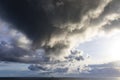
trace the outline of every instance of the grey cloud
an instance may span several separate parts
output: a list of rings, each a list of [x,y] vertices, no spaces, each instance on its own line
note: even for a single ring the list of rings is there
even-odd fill
[[[34,49],[38,48],[42,48],[45,50],[46,54],[53,55],[60,55],[64,56],[69,53],[70,49],[75,46],[76,42],[77,43],[79,42],[75,39],[79,36],[79,40],[84,41],[84,35],[86,38],[86,33],[88,29],[88,25],[90,24],[90,20],[94,18],[97,18],[102,13],[104,9],[111,0],[98,0],[100,1],[92,0],[50,0],[44,1],[46,0],[34,0],[36,1],[30,0],[17,0],[19,1],[13,0],[12,1],[6,0],[0,0],[1,16],[2,19],[12,24],[13,24],[14,28],[17,29],[25,34],[30,39],[33,41],[33,47]]]
[[[47,71],[48,69],[44,67],[39,65],[40,66],[35,65],[31,65],[27,68],[33,71],[44,70],[42,71]]]
[[[105,31],[106,32],[112,32],[112,30],[118,29],[116,30],[120,29],[120,19],[117,20],[115,20],[111,22],[111,23],[104,26],[103,28]]]
[[[120,14],[119,16],[120,10],[120,4],[119,6],[120,1],[118,0],[112,0],[104,9],[104,10],[100,16],[98,18],[91,20],[91,25],[97,27],[95,26],[100,26],[102,29],[102,31],[107,32],[109,32],[115,29],[119,29],[119,24]]]
[[[59,73],[66,74],[73,73],[73,72],[77,73],[87,70],[87,67],[86,69],[83,67],[86,67],[86,64],[84,64],[84,60],[85,61],[87,60],[82,56],[80,51],[78,52],[79,51],[74,51],[67,57],[65,57],[62,61],[56,60],[51,60],[46,62],[48,63],[44,62],[42,63],[44,64],[33,64],[28,67],[28,69],[32,70],[33,71],[38,71],[42,73],[42,72],[45,73],[43,72],[49,73],[47,72],[56,73],[54,74]],[[77,58],[79,59],[76,59]]]
[[[3,61],[17,62],[27,62],[27,60],[26,59],[22,59],[23,57],[28,56],[32,56],[31,52],[16,46],[11,45],[6,43],[7,42],[1,41],[0,44],[0,60]]]

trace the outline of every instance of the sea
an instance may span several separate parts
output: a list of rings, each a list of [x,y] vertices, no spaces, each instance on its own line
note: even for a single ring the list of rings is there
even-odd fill
[[[0,78],[0,80],[120,80],[120,78],[36,78],[34,77],[30,78],[26,77],[28,78],[15,77],[11,78],[13,77],[8,77],[10,78]]]

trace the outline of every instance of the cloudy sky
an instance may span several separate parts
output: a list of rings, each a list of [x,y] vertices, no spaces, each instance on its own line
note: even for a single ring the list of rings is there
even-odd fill
[[[120,29],[119,24],[120,26],[120,0],[46,0],[0,0],[0,63],[0,76],[29,76],[34,74],[34,76],[45,76],[45,74],[51,76],[59,76],[59,74],[64,74],[61,76],[68,76],[67,74],[74,76],[77,74],[82,76],[87,75],[92,75],[97,74],[99,75],[105,73],[106,76],[118,76],[120,73],[119,69],[120,65],[113,65],[119,63],[120,59]],[[111,71],[115,73],[106,73]],[[21,75],[25,73],[27,75]],[[14,67],[20,68],[18,69]],[[15,73],[17,74],[10,74]]]

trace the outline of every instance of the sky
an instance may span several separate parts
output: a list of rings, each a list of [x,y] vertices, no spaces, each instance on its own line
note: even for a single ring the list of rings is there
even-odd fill
[[[98,63],[101,64],[99,63],[104,63],[114,61],[120,60],[120,54],[119,56],[120,50],[119,51],[120,44],[119,40],[120,42],[120,33],[116,33],[118,34],[115,34],[111,36],[97,37],[96,36],[94,40],[91,40],[82,44],[78,46],[78,49],[82,50],[89,55],[92,60],[91,64],[92,63],[96,63],[94,64]]]
[[[81,75],[81,76],[92,76],[95,74],[102,77],[103,72],[107,76],[118,76],[120,73],[119,69],[120,65],[119,66],[120,56],[120,27],[120,0],[46,0],[6,0],[0,0],[0,77],[5,76],[26,76],[30,77],[31,75],[40,77],[49,75],[50,76],[59,76],[59,74],[64,74],[60,76],[71,76],[71,75],[76,77]],[[114,73],[108,73],[112,71]],[[76,76],[74,75],[79,74]]]

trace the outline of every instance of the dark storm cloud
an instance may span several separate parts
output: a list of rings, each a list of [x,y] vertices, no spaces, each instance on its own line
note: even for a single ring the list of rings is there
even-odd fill
[[[84,62],[86,59],[83,56],[79,51],[72,52],[73,48],[80,43],[84,42],[93,37],[100,34],[100,31],[109,31],[115,28],[119,30],[120,18],[120,0],[0,0],[0,35],[1,35],[7,39],[6,37],[14,38],[9,40],[12,40],[13,44],[10,45],[4,42],[3,41],[0,45],[0,61],[8,61],[17,62],[30,63],[34,63],[35,65],[28,67],[32,70],[54,71],[57,72],[63,71],[67,72],[71,72],[75,71],[80,72],[85,69],[86,62]],[[5,22],[10,28],[7,28],[6,32],[2,29],[7,26],[6,25],[2,26],[3,23],[1,21]],[[21,33],[22,34],[20,37],[16,35]],[[39,50],[37,53],[38,48],[40,49],[40,53]],[[37,63],[41,65],[37,65],[35,63]],[[83,62],[82,64],[81,61],[83,61]],[[10,35],[13,34],[12,36]]]
[[[24,48],[18,46],[17,43],[14,42],[12,45],[12,43],[8,43],[4,41],[0,41],[0,61],[16,62],[23,63],[29,63],[40,64],[47,63],[45,64],[50,63],[51,63],[50,58],[44,55],[44,52],[41,50],[39,50],[39,52],[28,49],[24,49]]]
[[[78,37],[81,42],[85,40],[83,39],[87,37],[85,36],[91,32],[87,31],[90,27],[89,25],[91,20],[99,17],[101,13],[105,10],[104,9],[111,0],[46,0],[48,1],[44,0],[0,0],[0,14],[2,19],[8,22],[13,25],[16,29],[24,33],[27,37],[33,41],[33,47],[34,49],[39,48],[43,48],[46,52],[47,54],[60,55],[62,52],[62,54],[69,53],[71,48],[75,46],[76,43],[78,43],[76,39]],[[89,37],[91,36],[90,34]]]
[[[0,0],[0,4],[2,9],[1,13],[2,15],[1,17],[9,22],[10,22],[15,26],[17,27],[14,27],[22,31],[30,38],[34,40],[43,39],[44,36],[48,36],[49,38],[49,34],[53,31],[51,30],[54,30],[52,26],[48,21],[47,16],[44,10],[40,5],[39,9],[37,3],[38,0],[32,1],[34,3],[29,3],[29,1],[25,0],[10,0],[12,1],[8,0]]]
[[[27,56],[33,55],[32,54],[27,52],[30,52],[19,47],[10,45],[7,43],[3,41],[1,41],[0,44],[0,61],[5,61],[18,62],[25,62],[25,60],[22,60],[22,57]]]
[[[93,1],[85,0],[46,0],[48,1],[42,0],[0,0],[0,14],[2,19],[12,24],[13,24],[14,28],[18,29],[18,30],[23,32],[29,39],[33,40],[33,45],[37,48],[43,47],[47,53],[52,53],[57,54],[61,53],[63,49],[68,49],[70,45],[70,41],[68,40],[67,39],[70,32],[69,28],[73,28],[71,26],[67,26],[68,23],[73,24],[79,23],[82,19],[82,18],[86,13],[92,9],[94,9],[99,6],[99,5],[101,1],[91,0]],[[75,31],[71,33],[72,35]],[[58,41],[57,39],[58,36]],[[53,41],[54,38],[54,43]]]
[[[49,63],[50,62],[49,58],[43,55],[42,56],[42,52],[41,54],[40,52],[41,56],[36,53],[36,52],[31,50],[27,50],[23,48],[16,45],[17,44],[12,44],[11,42],[11,44],[4,41],[0,41],[0,61],[16,62],[25,63],[38,63],[36,64],[41,63],[41,64],[44,63],[48,62]]]

